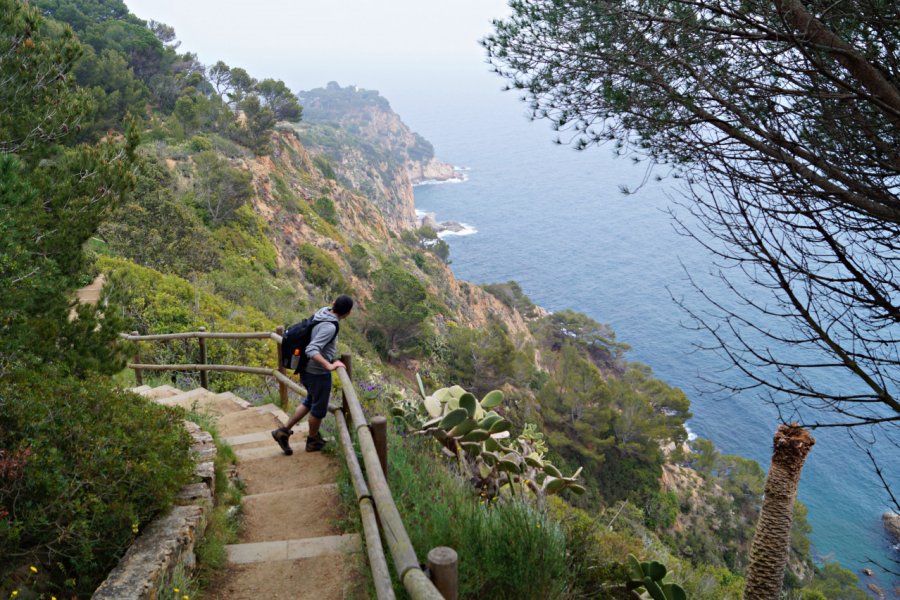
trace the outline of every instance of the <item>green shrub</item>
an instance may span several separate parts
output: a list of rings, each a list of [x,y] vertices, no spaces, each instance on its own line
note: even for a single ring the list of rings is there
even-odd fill
[[[512,280],[505,283],[485,284],[482,286],[484,290],[496,297],[506,305],[517,310],[527,319],[533,319],[539,316],[536,305],[531,300],[524,292],[518,282]]]
[[[423,559],[434,546],[450,546],[459,553],[459,597],[464,598],[495,598],[540,599],[561,597],[571,582],[566,562],[565,536],[559,527],[544,514],[529,504],[514,501],[490,503],[478,502],[468,483],[448,471],[435,457],[435,445],[429,439],[397,437],[390,444],[390,486],[418,556]]]
[[[569,569],[572,576],[574,597],[591,597],[604,589],[608,591],[608,595],[595,597],[614,597],[615,590],[620,587],[626,572],[624,564],[625,558],[629,553],[643,553],[643,545],[639,537],[622,532],[611,531],[606,525],[582,509],[572,507],[561,498],[556,496],[548,498],[548,512],[553,519],[561,525],[566,537],[566,546]]]
[[[203,134],[197,134],[192,137],[190,141],[191,149],[195,152],[201,152],[213,150],[213,143],[207,135]]]
[[[369,274],[369,255],[365,248],[359,244],[354,244],[350,249],[349,263],[354,274],[362,278],[367,278]]]
[[[107,276],[112,300],[122,308],[125,317],[131,321],[130,328],[143,334],[194,331],[203,325],[210,331],[273,331],[276,324],[251,306],[231,302],[181,278],[136,265],[126,260],[109,257],[98,257],[97,265]],[[274,365],[274,351],[266,340],[210,340],[207,345],[208,363],[254,366]],[[196,339],[169,342],[141,342],[140,347],[141,360],[148,363],[160,364],[193,363],[197,361],[198,347]],[[212,373],[209,384],[217,391],[224,391],[239,386],[258,386],[261,380],[258,376],[238,373]]]
[[[9,515],[0,518],[0,596],[11,592],[2,585],[17,566],[37,565],[41,584],[54,591],[88,596],[106,576],[143,525],[171,504],[176,493],[190,478],[193,464],[188,454],[190,439],[182,425],[180,411],[159,406],[130,393],[113,389],[110,380],[101,378],[81,380],[20,373],[9,377],[0,390],[0,449],[29,452],[20,477],[0,486],[0,504]]]
[[[422,344],[422,339],[430,334],[431,328],[427,322],[433,311],[425,285],[401,266],[393,263],[389,263],[374,274],[376,284],[368,316],[370,327],[367,334],[374,345],[387,356],[395,357]]]
[[[303,243],[298,246],[297,255],[303,266],[303,273],[307,281],[318,287],[331,291],[346,292],[349,288],[335,260],[324,251],[309,243]]]
[[[316,199],[314,205],[314,209],[319,216],[327,222],[336,226],[338,223],[337,211],[334,203],[330,198],[322,196]]]
[[[323,156],[319,155],[314,157],[313,158],[313,162],[320,172],[326,179],[334,180],[338,179],[333,167],[328,159]]]

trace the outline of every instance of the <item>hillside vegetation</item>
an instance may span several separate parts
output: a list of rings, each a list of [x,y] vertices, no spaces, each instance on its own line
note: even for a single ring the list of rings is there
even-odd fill
[[[51,448],[64,429],[90,440],[106,435],[122,454],[108,457],[114,471],[127,462],[151,478],[171,478],[170,491],[182,476],[186,448],[173,415],[114,389],[130,382],[123,358],[134,349],[113,343],[117,332],[261,331],[297,321],[343,292],[355,296],[359,307],[341,328],[340,350],[354,353],[354,376],[368,411],[382,413],[421,402],[414,374],[430,390],[457,384],[481,397],[498,388],[505,397],[497,411],[565,473],[580,471],[584,494],[567,491],[544,502],[500,498],[485,502],[431,440],[397,435],[391,477],[420,558],[434,545],[452,545],[461,552],[462,597],[551,598],[626,597],[626,555],[663,561],[691,598],[738,598],[765,478],[757,463],[720,454],[705,440],[686,441],[690,402],[684,393],[655,378],[648,366],[626,360],[628,349],[609,327],[571,310],[550,314],[531,303],[515,282],[480,287],[456,280],[447,265],[447,246],[415,221],[411,174],[435,162],[432,145],[408,129],[378,92],[331,84],[295,96],[281,80],[257,80],[240,67],[201,64],[193,53],[180,51],[171,26],[137,19],[120,0],[33,0],[0,0],[0,26],[17,50],[0,58],[2,73],[13,72],[34,53],[61,74],[58,85],[28,79],[35,93],[2,91],[17,120],[44,124],[45,135],[30,137],[0,110],[0,202],[3,207],[0,298],[4,316],[0,328],[0,557],[0,597],[27,583],[39,591],[87,597],[143,524],[172,500],[149,480],[134,494],[128,477],[108,485],[115,498],[72,495],[65,481],[42,482],[74,468]],[[839,568],[814,569],[802,507],[796,514],[787,598],[850,598],[857,591]],[[264,343],[209,342],[210,362],[275,366],[271,348]],[[212,374],[209,386],[261,399],[274,392],[260,379],[234,374]],[[108,279],[98,308],[81,307],[75,320],[68,319],[73,290],[102,272]],[[193,362],[194,345],[174,343],[141,348],[145,362]],[[37,429],[27,424],[26,404],[55,414]],[[37,388],[27,384],[34,370],[55,374]],[[88,398],[109,417],[88,419]],[[50,504],[64,500],[79,510],[54,512]],[[198,385],[191,375],[180,374],[178,384]],[[134,418],[131,430],[118,421]]]

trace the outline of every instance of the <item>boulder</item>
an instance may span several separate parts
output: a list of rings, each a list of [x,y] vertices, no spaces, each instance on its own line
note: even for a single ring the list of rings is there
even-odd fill
[[[890,512],[886,512],[883,516],[883,523],[886,530],[892,538],[894,543],[900,543],[900,515]]]

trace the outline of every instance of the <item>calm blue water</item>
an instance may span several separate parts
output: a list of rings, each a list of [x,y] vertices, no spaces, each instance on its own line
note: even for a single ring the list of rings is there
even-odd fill
[[[691,398],[694,417],[689,424],[694,433],[713,440],[723,452],[753,458],[767,468],[777,420],[773,410],[750,393],[729,398],[701,393],[700,374],[714,375],[725,366],[714,354],[693,351],[696,343],[706,341],[681,325],[686,317],[670,298],[692,295],[683,269],[707,284],[703,287],[727,302],[731,299],[711,278],[704,279],[713,259],[695,241],[677,235],[665,210],[677,190],[669,183],[649,183],[637,195],[623,196],[618,190],[620,183],[634,187],[643,179],[644,167],[613,157],[611,149],[601,148],[580,152],[550,143],[554,135],[543,122],[528,122],[524,106],[511,95],[498,92],[502,81],[487,72],[449,78],[441,88],[381,90],[406,122],[433,143],[441,159],[469,169],[467,183],[416,187],[417,209],[437,213],[437,219],[462,221],[478,230],[474,235],[447,237],[456,275],[477,283],[517,280],[535,302],[551,310],[573,308],[614,327],[619,339],[631,345],[630,358],[650,365],[658,377],[685,390]],[[817,432],[817,441],[804,470],[799,497],[809,507],[813,541],[818,557],[835,559],[858,573],[869,557],[886,564],[892,554],[879,519],[888,502],[866,458],[842,431]],[[882,465],[888,480],[900,484],[900,453],[882,448]],[[888,577],[878,578],[883,588],[892,583]]]

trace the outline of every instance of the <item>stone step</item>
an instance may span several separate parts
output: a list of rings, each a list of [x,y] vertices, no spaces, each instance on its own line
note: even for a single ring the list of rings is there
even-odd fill
[[[282,426],[283,422],[278,419],[276,415],[258,408],[252,408],[223,415],[217,422],[217,426],[220,436],[227,438],[274,429]]]
[[[235,453],[238,460],[247,461],[276,458],[285,454],[274,441],[270,434],[268,443],[261,442],[243,446],[239,448],[235,448]],[[299,436],[295,435],[290,438],[290,444],[295,454],[301,452],[305,453],[306,436]],[[334,440],[330,438],[325,438],[329,444],[335,444]]]
[[[226,395],[210,392],[201,387],[189,392],[161,400],[159,403],[171,406],[179,406],[188,410],[210,415],[217,418],[229,414],[246,410],[246,408],[234,400],[235,396],[231,394]]]
[[[209,589],[204,590],[203,597],[208,600],[258,600],[262,599],[285,600],[360,600],[368,598],[365,587],[367,576],[360,565],[362,561],[351,555],[336,554],[322,558],[313,558],[294,560],[280,560],[268,562],[230,565],[224,573],[213,581]]]
[[[152,389],[149,385],[143,385],[135,387],[129,389],[129,391],[136,393],[141,394]]]
[[[340,535],[239,544],[225,546],[228,564],[245,564],[313,558],[327,555],[352,553],[361,551],[362,546],[359,534],[345,534]]]
[[[271,430],[266,430],[262,431],[244,434],[223,438],[224,442],[231,446],[237,446],[255,444],[260,442],[264,442],[268,445],[274,441],[271,435]],[[309,429],[308,423],[304,421],[294,426],[293,430],[295,434],[300,433],[307,433]],[[291,440],[304,439],[301,437],[296,437],[292,436]]]
[[[253,405],[249,402],[238,396],[229,391],[217,394],[217,397],[230,400],[242,408],[251,408]]]
[[[239,461],[249,462],[266,459],[274,459],[285,455],[279,446],[272,440],[271,444],[253,448],[248,448],[244,449],[240,448],[235,449],[235,455]],[[304,451],[305,440],[300,445],[292,436],[292,441],[291,446],[295,453],[299,451]]]
[[[203,397],[214,394],[205,388],[199,387],[188,391],[182,391],[175,395],[156,399],[157,403],[169,406],[179,406],[190,410],[198,400]]]
[[[313,538],[336,535],[342,533],[335,525],[343,511],[335,483],[302,488],[244,496],[242,500],[242,543],[252,543],[292,539]]]
[[[142,393],[143,396],[149,399],[156,400],[158,399],[172,397],[184,392],[169,385],[161,385],[143,392]]]
[[[274,404],[270,403],[255,408],[258,412],[271,414],[274,416],[283,424],[287,423],[289,417],[281,408]]]
[[[273,440],[271,447],[274,453],[268,460],[239,460],[237,472],[245,487],[245,493],[250,495],[282,491],[331,483],[337,480],[338,466],[334,458],[320,452],[306,453],[301,443],[292,456],[284,455]],[[298,510],[298,518],[302,515],[302,511]]]

